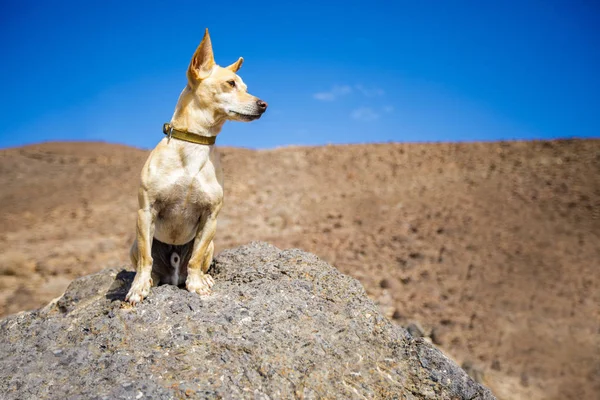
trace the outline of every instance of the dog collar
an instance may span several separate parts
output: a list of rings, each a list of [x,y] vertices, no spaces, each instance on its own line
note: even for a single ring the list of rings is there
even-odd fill
[[[163,132],[169,139],[173,138],[197,144],[209,145],[213,145],[216,140],[216,136],[202,136],[198,134],[185,131],[178,130],[172,127],[171,123],[164,123],[163,126]]]

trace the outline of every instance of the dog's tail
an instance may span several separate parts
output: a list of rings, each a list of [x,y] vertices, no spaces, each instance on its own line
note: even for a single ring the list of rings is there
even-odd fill
[[[191,257],[194,241],[181,245],[172,245],[164,243],[154,238],[152,246],[153,268],[153,272],[159,279],[161,283],[169,283],[175,285],[179,285],[184,283],[187,276],[187,266]]]
[[[171,265],[174,269],[179,270],[180,268],[181,257],[180,256],[178,252],[174,251],[171,252],[170,261]]]

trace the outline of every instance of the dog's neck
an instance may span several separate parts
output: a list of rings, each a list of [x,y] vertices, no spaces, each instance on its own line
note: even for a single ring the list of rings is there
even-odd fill
[[[185,131],[202,136],[211,137],[217,136],[221,130],[225,121],[225,117],[218,117],[215,111],[207,101],[205,105],[202,99],[194,94],[189,86],[185,87],[180,96],[171,121],[171,126],[178,130]]]

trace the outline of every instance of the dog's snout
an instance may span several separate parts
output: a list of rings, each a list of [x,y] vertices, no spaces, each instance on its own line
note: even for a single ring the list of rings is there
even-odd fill
[[[265,112],[268,106],[268,104],[264,101],[259,99],[256,103],[259,108],[261,112]]]

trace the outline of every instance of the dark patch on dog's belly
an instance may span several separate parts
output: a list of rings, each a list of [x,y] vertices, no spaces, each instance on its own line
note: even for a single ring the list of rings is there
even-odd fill
[[[186,240],[193,238],[196,234],[201,213],[202,208],[196,204],[166,203],[157,201],[156,208],[158,210],[155,228],[156,228],[155,235],[164,241],[175,243],[181,243]]]
[[[179,260],[179,284],[184,283],[187,276],[187,267],[192,254],[194,240],[182,245],[173,245],[162,242],[154,237],[152,245],[152,253],[153,263],[152,272],[159,280],[158,284],[172,283],[172,278],[175,272],[175,268],[172,266],[171,259],[173,253],[177,253]]]

